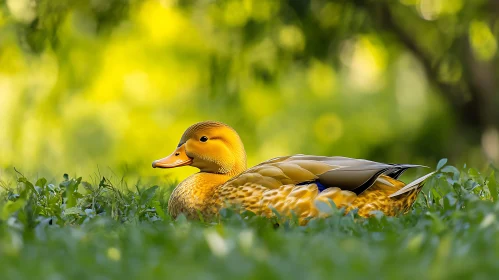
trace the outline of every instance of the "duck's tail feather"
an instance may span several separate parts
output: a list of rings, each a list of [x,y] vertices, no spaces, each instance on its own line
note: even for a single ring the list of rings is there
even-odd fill
[[[422,187],[427,179],[432,176],[435,172],[432,172],[419,178],[411,182],[399,190],[389,196],[390,198],[409,192],[415,189],[418,189]]]
[[[411,168],[429,168],[426,166],[421,165],[405,164],[391,164],[395,167],[391,169],[390,169],[386,172],[384,174],[394,179],[398,179],[404,172]]]

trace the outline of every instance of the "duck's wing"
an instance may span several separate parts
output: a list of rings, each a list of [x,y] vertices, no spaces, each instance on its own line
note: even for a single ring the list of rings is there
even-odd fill
[[[382,180],[383,183],[390,184],[387,180],[383,179],[384,175],[395,179],[407,169],[415,167],[421,167],[420,165],[400,164],[389,164],[359,159],[343,157],[333,157],[302,155],[293,155],[295,156],[279,157],[262,163],[248,170],[227,182],[226,185],[238,186],[242,186],[248,183],[256,184],[269,189],[275,189],[285,185],[301,185],[311,183],[315,183],[320,188],[325,189],[331,187],[337,187],[343,190],[350,190],[358,195],[373,185],[376,180]]]

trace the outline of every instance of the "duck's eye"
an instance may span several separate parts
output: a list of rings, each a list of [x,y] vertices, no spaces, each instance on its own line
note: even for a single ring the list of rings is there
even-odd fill
[[[201,142],[206,142],[208,139],[208,137],[204,136],[203,135],[200,139]]]

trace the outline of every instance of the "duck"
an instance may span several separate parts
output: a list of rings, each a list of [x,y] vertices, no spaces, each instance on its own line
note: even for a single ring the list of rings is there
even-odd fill
[[[192,125],[185,130],[175,150],[166,157],[153,161],[152,167],[169,169],[185,166],[195,167],[200,170],[179,183],[170,195],[167,212],[175,219],[181,214],[190,219],[212,220],[218,218],[222,208],[231,208],[240,211],[250,211],[258,215],[269,217],[296,217],[301,225],[306,225],[310,219],[330,216],[333,211],[325,211],[324,205],[343,209],[345,214],[355,209],[359,217],[369,217],[381,211],[385,216],[394,216],[408,212],[415,201],[424,184],[435,172],[429,173],[407,184],[397,179],[407,169],[425,166],[410,164],[390,164],[360,159],[337,156],[293,155],[274,158],[247,169],[246,154],[242,140],[236,131],[228,125],[217,121],[203,121]]]

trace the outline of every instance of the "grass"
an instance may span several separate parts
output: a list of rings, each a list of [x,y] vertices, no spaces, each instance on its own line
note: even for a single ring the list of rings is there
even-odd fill
[[[132,192],[122,183],[114,184],[104,177],[93,185],[78,178],[66,178],[59,184],[50,184],[43,178],[33,182],[19,174],[17,185],[10,187],[3,185],[5,189],[0,200],[0,271],[2,279],[193,279],[258,279],[263,278],[312,279],[487,279],[495,277],[499,272],[499,259],[498,184],[491,169],[482,174],[474,169],[447,167],[443,159],[438,165],[438,174],[427,183],[411,212],[398,218],[388,217],[378,214],[368,219],[361,218],[352,213],[343,216],[340,211],[328,219],[313,220],[306,226],[298,226],[291,220],[275,228],[273,221],[247,213],[237,214],[227,210],[216,223],[193,222],[181,217],[173,222],[166,213],[168,195],[172,186],[137,187]]]

